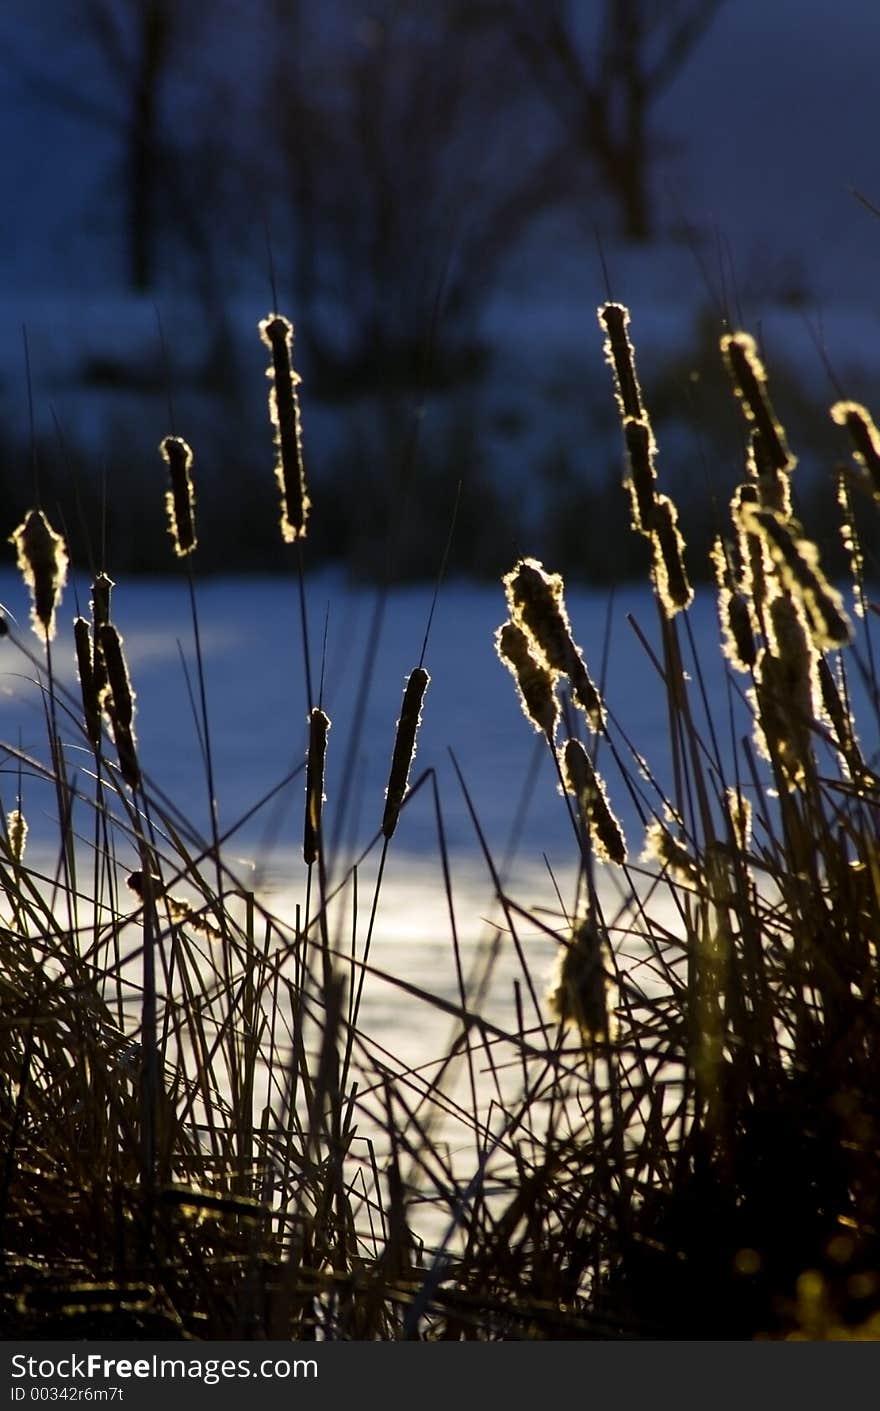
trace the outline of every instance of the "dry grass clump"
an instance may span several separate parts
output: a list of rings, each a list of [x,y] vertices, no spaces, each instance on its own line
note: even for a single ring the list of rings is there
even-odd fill
[[[5,1254],[0,1316],[7,1337],[374,1339],[875,1339],[880,1318],[880,1145],[878,972],[880,923],[878,700],[870,590],[850,497],[875,505],[876,434],[863,408],[840,402],[833,413],[854,439],[856,469],[838,473],[853,585],[831,585],[795,509],[792,457],[753,338],[726,332],[720,350],[744,415],[744,476],[712,551],[723,639],[715,662],[694,648],[689,611],[693,599],[675,507],[659,487],[657,453],[622,304],[599,309],[621,417],[624,483],[635,531],[648,542],[657,634],[636,623],[669,725],[668,758],[646,762],[618,723],[612,693],[591,680],[558,576],[526,556],[502,579],[509,616],[494,644],[553,768],[572,833],[573,895],[556,876],[558,911],[521,906],[485,842],[466,780],[458,774],[499,910],[468,973],[436,762],[411,777],[428,676],[425,648],[404,689],[380,824],[367,840],[342,847],[347,802],[324,784],[333,753],[322,687],[313,695],[303,554],[298,555],[308,739],[278,791],[305,786],[302,887],[291,915],[279,916],[237,876],[217,814],[195,595],[196,540],[185,443],[166,437],[175,537],[192,606],[198,689],[193,692],[212,816],[206,837],[152,783],[134,736],[135,700],[105,571],[94,572],[91,609],[50,647],[67,561],[63,543],[36,508],[12,537],[32,596],[39,651],[12,632],[2,651],[21,651],[47,702],[47,763],[7,743],[18,795],[0,836],[0,1136],[5,1154],[0,1216]],[[432,804],[456,992],[431,993],[371,957],[385,918],[383,881],[418,795]],[[285,539],[302,540],[308,516],[290,322],[274,314],[260,326],[272,354],[272,406]],[[451,1033],[434,1062],[406,1063],[362,1019],[365,988],[391,985],[408,1018],[442,1017]],[[26,839],[27,790],[49,784],[57,803],[58,849],[49,866]],[[627,799],[647,838],[634,863],[611,800]],[[489,1002],[499,952],[512,957],[514,979],[500,1015]],[[727,669],[728,712],[712,719],[706,677]],[[540,940],[558,957],[548,994],[534,980]],[[62,650],[77,664],[79,693],[69,692],[51,668]],[[363,718],[370,666],[355,698]]]

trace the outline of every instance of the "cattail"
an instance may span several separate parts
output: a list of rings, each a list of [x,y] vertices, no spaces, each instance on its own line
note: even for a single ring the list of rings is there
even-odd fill
[[[184,557],[193,552],[197,545],[194,514],[195,506],[195,495],[191,474],[193,452],[185,440],[176,436],[168,436],[161,442],[159,450],[169,469],[171,488],[166,494],[165,502],[169,533],[173,542],[175,554],[179,557]]]
[[[745,514],[746,506],[760,506],[758,489],[754,484],[746,482],[739,485],[735,491],[730,504],[731,516],[738,533],[738,551],[741,564],[740,582],[749,610],[754,632],[761,630],[763,612],[767,602],[777,588],[772,561],[762,537],[748,526]]]
[[[817,668],[818,654],[812,643],[801,602],[790,595],[780,593],[770,602],[767,614],[768,647],[760,652],[755,669],[755,738],[757,747],[762,756],[779,765],[788,788],[803,786],[812,757],[812,727],[821,710]]]
[[[322,709],[316,707],[311,710],[309,720],[309,738],[306,779],[306,801],[303,840],[303,857],[307,865],[311,866],[318,856],[322,807],[324,800],[324,784],[327,738],[331,722]]]
[[[576,1027],[587,1045],[614,1040],[615,1034],[613,1015],[616,992],[610,972],[610,953],[606,941],[594,919],[589,917],[574,925],[570,940],[561,944],[554,973],[546,998],[550,1010],[565,1028]]]
[[[565,744],[562,756],[562,775],[566,790],[576,799],[584,828],[589,834],[597,855],[602,859],[622,866],[628,857],[622,827],[611,809],[603,781],[596,772],[591,759],[579,741],[570,738]]]
[[[599,693],[591,680],[579,649],[573,640],[563,596],[563,580],[558,574],[548,574],[537,560],[527,558],[519,561],[503,580],[512,618],[528,634],[539,657],[551,670],[565,674],[569,680],[574,698],[584,711],[593,730],[598,732],[604,728],[604,715]]]
[[[836,746],[846,770],[852,778],[857,778],[864,773],[864,763],[859,746],[852,712],[845,704],[829,663],[824,657],[820,656],[817,663],[819,687],[824,715],[832,729]]]
[[[684,564],[684,540],[679,529],[677,511],[672,501],[665,494],[655,498],[651,537],[652,544],[654,580],[659,600],[668,618],[689,607],[693,599],[693,590],[688,580]]]
[[[739,590],[736,577],[731,567],[729,557],[730,549],[719,536],[715,540],[709,555],[714,568],[718,590],[718,610],[722,633],[722,651],[736,671],[747,672],[754,666],[757,652],[747,601]]]
[[[508,621],[495,632],[495,644],[499,657],[512,673],[516,681],[524,713],[537,730],[544,733],[552,745],[558,721],[559,706],[554,689],[555,673],[532,653],[529,635],[513,622]]]
[[[874,498],[880,501],[880,435],[868,410],[859,403],[852,401],[838,401],[831,409],[831,417],[838,425],[845,426],[853,442],[855,459],[863,467],[870,477]]]
[[[762,446],[770,462],[776,469],[789,473],[795,468],[796,460],[788,449],[783,428],[775,415],[767,390],[767,377],[754,340],[748,333],[739,332],[724,335],[721,340],[721,351],[748,422],[759,432]]]
[[[756,532],[763,537],[782,584],[803,602],[815,644],[819,651],[843,646],[852,640],[852,627],[844,610],[841,595],[828,582],[820,568],[818,550],[814,544],[797,533],[794,522],[787,522],[774,512],[746,505],[740,513],[749,532]]]
[[[25,816],[19,807],[10,811],[7,817],[7,829],[9,849],[12,858],[19,866],[23,861],[28,831],[28,826]]]
[[[292,368],[293,325],[280,314],[271,314],[259,324],[261,338],[272,351],[272,363],[266,374],[273,381],[269,397],[270,418],[275,428],[276,461],[275,472],[281,495],[280,526],[284,542],[293,542],[305,536],[310,503],[306,488],[299,403],[296,389],[302,379]]]
[[[675,839],[667,826],[657,818],[647,827],[644,847],[640,860],[646,863],[658,863],[675,879],[682,882],[694,883],[699,880],[700,873],[697,861],[688,851],[685,846]]]
[[[121,636],[113,624],[105,623],[98,629],[97,640],[106,670],[107,680],[100,697],[101,705],[111,723],[121,771],[125,780],[133,789],[140,783],[140,770],[137,762],[135,738],[133,727],[135,700],[124,655]]]
[[[160,876],[150,873],[152,898],[156,901],[163,899],[167,908],[169,918],[173,925],[188,925],[190,929],[216,942],[222,941],[222,932],[208,921],[203,912],[197,912],[187,900],[175,897],[165,891]],[[137,870],[127,875],[126,880],[127,887],[143,902],[145,895],[145,879],[143,871]]]
[[[617,397],[621,418],[641,419],[643,415],[643,405],[636,371],[634,349],[627,332],[630,317],[628,309],[624,306],[613,302],[607,302],[598,308],[598,317],[607,334],[603,350],[607,361],[614,371]]]
[[[776,511],[785,519],[790,518],[792,513],[791,488],[791,478],[789,473],[776,467],[760,432],[753,427],[750,434],[746,462],[748,471],[757,483],[758,501],[762,507]]]
[[[623,424],[627,456],[628,474],[623,481],[630,494],[632,512],[631,527],[638,533],[650,536],[655,506],[656,470],[655,466],[656,446],[651,426],[647,420],[627,417]]]
[[[55,615],[66,582],[68,559],[64,539],[53,531],[41,510],[34,509],[29,511],[21,525],[14,531],[9,540],[16,548],[18,566],[31,593],[32,599],[31,619],[34,630],[48,642],[55,637]]]
[[[78,672],[80,683],[86,733],[93,747],[97,749],[100,743],[101,731],[99,693],[96,688],[93,653],[89,623],[83,617],[77,617],[74,622],[74,633]]]
[[[397,725],[382,825],[382,832],[385,838],[390,840],[396,828],[400,810],[408,788],[409,773],[416,749],[416,737],[421,718],[422,703],[430,678],[428,672],[421,667],[417,667],[410,674],[405,688],[400,716]]]
[[[751,846],[753,810],[751,802],[738,787],[730,786],[724,793],[734,846],[740,854],[747,854]]]
[[[92,585],[90,605],[93,628],[93,665],[94,689],[99,701],[107,683],[107,676],[100,643],[100,628],[110,621],[111,596],[115,583],[102,571],[95,578]]]
[[[837,500],[842,513],[840,530],[844,548],[848,556],[854,594],[853,610],[860,617],[864,618],[866,612],[864,559],[859,533],[856,523],[849,479],[849,470],[845,467],[838,467],[836,475],[837,491]]]

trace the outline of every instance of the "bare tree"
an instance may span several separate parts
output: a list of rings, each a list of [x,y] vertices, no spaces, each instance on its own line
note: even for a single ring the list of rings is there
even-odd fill
[[[597,0],[588,6],[572,0],[489,0],[478,6],[482,21],[498,25],[505,31],[519,59],[560,122],[563,148],[572,156],[588,156],[617,210],[621,232],[630,240],[645,241],[655,230],[650,178],[659,150],[652,119],[658,100],[681,71],[725,0]]]
[[[529,141],[529,119],[499,31],[455,24],[455,7],[445,0],[428,7],[401,0],[335,5],[331,24],[320,7],[302,6],[295,0],[275,0],[279,58],[265,121],[272,128],[291,202],[297,302],[314,342],[323,323],[325,352],[339,337],[341,361],[360,362],[362,376],[393,377],[395,358],[402,374],[441,323],[440,338],[452,344],[487,296],[497,262],[555,187],[554,173],[545,167],[545,152]]]

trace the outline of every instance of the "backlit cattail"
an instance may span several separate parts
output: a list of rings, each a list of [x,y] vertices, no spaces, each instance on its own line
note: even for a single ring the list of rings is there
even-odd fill
[[[753,483],[745,482],[737,487],[732,498],[730,507],[733,523],[738,533],[738,550],[741,567],[740,581],[744,596],[748,605],[754,631],[761,629],[763,610],[768,599],[777,588],[772,564],[767,547],[762,537],[748,523],[744,512],[747,506],[758,507],[760,503],[758,489]]]
[[[499,657],[512,673],[516,681],[524,713],[537,730],[544,733],[552,744],[554,738],[559,714],[559,706],[555,693],[553,671],[531,651],[531,637],[514,623],[509,621],[496,630],[495,641]]]
[[[738,787],[730,786],[725,793],[725,797],[734,845],[740,854],[746,854],[751,847],[753,810],[751,802]]]
[[[152,899],[156,904],[160,899],[164,901],[171,923],[175,925],[186,925],[192,930],[215,942],[222,941],[222,932],[209,921],[202,911],[197,912],[187,900],[175,897],[165,891],[160,876],[151,873],[150,878]],[[141,870],[135,870],[126,877],[126,885],[142,902],[145,898],[145,876]]]
[[[769,604],[766,623],[769,646],[759,653],[755,669],[755,740],[760,753],[766,758],[779,764],[788,787],[793,788],[803,785],[812,756],[812,728],[822,710],[817,669],[818,654],[811,641],[801,602],[788,594],[779,593]]]
[[[100,642],[100,630],[103,625],[109,623],[112,590],[115,584],[103,570],[95,578],[92,584],[90,606],[92,615],[93,633],[93,670],[95,694],[100,698],[107,683],[107,677]]]
[[[165,499],[169,533],[173,542],[175,554],[179,557],[184,557],[193,552],[197,545],[194,516],[195,496],[191,473],[194,452],[183,438],[168,435],[160,444],[160,452],[168,466],[171,484]]]
[[[678,526],[677,511],[672,501],[665,494],[655,498],[651,533],[654,579],[658,597],[668,618],[690,606],[694,596],[684,565],[684,541]]]
[[[604,729],[604,715],[599,693],[591,680],[579,649],[573,640],[563,596],[563,583],[559,574],[548,574],[537,560],[527,558],[519,561],[503,580],[512,618],[530,637],[536,651],[549,668],[568,677],[574,698],[585,712],[592,728],[597,731]]]
[[[108,679],[99,698],[111,724],[121,771],[126,782],[134,789],[140,783],[140,773],[136,755],[135,737],[133,728],[134,712],[134,694],[131,686],[121,638],[113,624],[105,623],[98,630],[97,638]]]
[[[699,880],[700,873],[698,863],[684,845],[675,839],[669,828],[661,820],[657,819],[647,826],[644,848],[640,860],[646,863],[658,863],[677,881],[695,883]]]
[[[835,744],[845,768],[851,777],[857,778],[863,773],[864,765],[855,728],[852,712],[844,702],[840,688],[829,663],[824,657],[820,656],[817,664],[818,676],[823,712],[832,730]]]
[[[799,534],[793,521],[786,521],[772,511],[745,505],[740,514],[747,529],[763,537],[782,584],[803,603],[815,645],[820,651],[842,646],[852,640],[852,627],[844,610],[841,595],[828,582],[820,568],[818,550],[814,544]]]
[[[860,404],[853,401],[839,401],[831,409],[831,417],[838,425],[845,426],[853,442],[855,459],[866,471],[869,475],[875,499],[880,500],[880,435],[868,410]]]
[[[730,551],[720,536],[715,539],[709,556],[714,567],[718,591],[718,610],[723,639],[722,648],[725,656],[737,671],[747,672],[754,666],[756,658],[756,647],[748,605],[738,586],[737,580],[730,563]]]
[[[571,739],[566,742],[562,755],[562,775],[566,790],[576,799],[582,822],[591,839],[596,852],[601,859],[623,866],[628,855],[621,825],[611,810],[603,782],[595,770],[591,759],[579,741]]]
[[[266,374],[272,381],[269,398],[270,417],[275,428],[276,462],[275,473],[281,496],[280,525],[284,542],[292,542],[305,536],[310,503],[306,489],[299,404],[296,389],[302,379],[292,368],[293,324],[280,314],[271,314],[259,324],[260,335],[272,353],[272,363]]]
[[[546,997],[550,1010],[564,1027],[577,1027],[583,1041],[588,1044],[611,1041],[615,1035],[613,1008],[616,1001],[616,991],[611,973],[609,947],[595,920],[590,916],[574,926],[570,940],[561,943],[553,977]]]
[[[644,535],[650,535],[655,505],[656,470],[655,465],[656,445],[651,427],[647,420],[627,417],[623,424],[628,469],[624,484],[630,494],[632,514],[632,529]]]
[[[410,674],[405,688],[400,717],[398,721],[386,795],[386,800],[382,824],[382,833],[386,839],[390,839],[395,831],[401,807],[407,792],[410,768],[415,754],[417,733],[420,722],[423,699],[430,680],[428,672],[421,667],[417,667]]]
[[[746,461],[748,470],[757,482],[758,501],[763,507],[776,511],[785,519],[790,518],[792,513],[791,488],[791,478],[789,473],[775,466],[759,431],[753,428],[750,434]]]
[[[12,858],[18,865],[22,863],[24,855],[28,830],[28,825],[24,815],[19,807],[10,811],[7,817],[7,830],[9,849]]]
[[[80,683],[86,733],[93,747],[99,748],[101,734],[99,692],[96,688],[93,653],[89,623],[83,617],[77,617],[74,622],[74,633],[78,672]]]
[[[837,500],[841,510],[841,522],[840,531],[845,551],[848,555],[854,595],[853,607],[857,616],[864,617],[866,612],[864,558],[859,534],[855,519],[848,468],[839,466],[836,474]]]
[[[324,784],[327,738],[331,722],[322,709],[316,707],[311,710],[309,720],[309,738],[306,779],[306,798],[303,843],[303,860],[309,865],[313,864],[318,855],[320,839],[322,806],[324,801]]]
[[[627,332],[630,316],[627,307],[614,302],[607,302],[598,308],[598,319],[608,334],[603,349],[607,361],[614,371],[617,399],[622,418],[642,419],[643,405],[636,370],[634,349]]]
[[[18,566],[31,593],[32,605],[31,619],[34,630],[48,641],[55,637],[55,615],[66,582],[68,559],[64,539],[54,532],[41,510],[31,509],[9,539],[16,549]]]
[[[762,445],[769,460],[776,469],[789,473],[795,468],[796,460],[788,449],[783,427],[776,417],[767,390],[767,377],[753,337],[746,332],[735,332],[721,337],[721,350],[737,395],[741,402],[747,420],[760,434]]]

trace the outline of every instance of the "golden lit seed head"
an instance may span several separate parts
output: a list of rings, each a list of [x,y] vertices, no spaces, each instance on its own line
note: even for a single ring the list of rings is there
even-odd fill
[[[630,494],[632,513],[631,523],[634,530],[644,535],[650,535],[655,506],[656,469],[655,465],[656,445],[651,427],[647,420],[628,417],[624,421],[624,434],[627,456],[627,474],[624,482]]]
[[[604,714],[599,694],[588,673],[580,651],[573,639],[563,596],[563,583],[560,575],[547,573],[537,560],[525,557],[502,579],[512,619],[531,639],[533,654],[551,670],[568,676],[575,702],[584,710],[592,730],[598,731],[604,728]]]
[[[611,958],[606,939],[593,918],[589,917],[576,924],[569,940],[561,944],[546,998],[552,1014],[565,1028],[577,1028],[585,1045],[613,1041],[616,1036],[614,1015],[617,993],[611,969]]]
[[[740,854],[746,854],[750,850],[752,838],[752,823],[753,813],[751,801],[743,794],[740,788],[731,786],[726,789],[725,796],[734,845]]]
[[[580,741],[570,738],[564,746],[561,763],[563,782],[566,789],[576,800],[583,825],[599,859],[622,866],[627,860],[626,844],[621,826],[611,809],[603,781],[596,771],[590,758]]]
[[[699,878],[699,867],[696,860],[681,843],[674,838],[669,828],[661,820],[656,819],[647,827],[644,847],[640,860],[649,864],[658,863],[677,881],[695,883]]]
[[[7,818],[7,829],[10,853],[16,863],[21,864],[23,860],[28,830],[28,824],[22,811],[18,808],[10,811]]]
[[[629,311],[625,306],[614,302],[607,302],[598,308],[598,318],[607,335],[603,349],[606,360],[613,370],[615,377],[615,389],[621,418],[640,418],[645,414],[636,370],[634,349],[627,331],[630,319]]]
[[[32,599],[31,619],[34,630],[47,641],[52,640],[55,634],[55,616],[66,582],[68,559],[63,538],[54,532],[41,510],[32,509],[10,537],[10,541],[16,548],[18,566],[31,593]]]
[[[795,521],[785,521],[776,513],[746,504],[741,509],[741,520],[747,531],[763,538],[781,583],[786,590],[802,602],[815,645],[820,651],[843,646],[852,640],[853,632],[839,592],[829,584],[820,567],[818,551],[814,544],[801,535]]]
[[[727,546],[719,535],[714,542],[709,556],[714,569],[718,591],[718,610],[722,633],[722,651],[736,671],[747,672],[755,665],[756,649],[748,603],[739,589],[737,576],[732,566],[733,546]]]
[[[275,430],[276,463],[275,474],[281,497],[280,527],[285,543],[305,537],[311,503],[307,492],[302,450],[302,431],[297,387],[302,380],[292,367],[293,325],[280,314],[270,314],[259,323],[260,336],[272,353],[272,361],[266,372],[272,383],[269,396],[270,419]]]
[[[183,438],[168,435],[160,444],[160,452],[168,467],[172,487],[166,494],[165,500],[168,529],[177,557],[184,557],[193,552],[197,545],[195,526],[195,495],[191,472],[194,452]]]
[[[853,401],[839,401],[831,409],[831,417],[839,425],[846,427],[853,443],[855,459],[869,475],[874,497],[880,501],[880,435],[869,411],[862,405]]]
[[[788,450],[783,429],[776,417],[769,399],[766,374],[753,337],[744,331],[723,335],[721,342],[721,351],[748,423],[760,433],[763,450],[771,464],[778,469],[790,473],[796,465],[796,460]]]
[[[536,730],[545,734],[551,743],[554,739],[559,713],[559,707],[554,688],[556,674],[532,652],[531,638],[521,627],[510,621],[497,629],[495,636],[496,649],[501,660],[513,675],[516,681],[524,713]]]
[[[655,588],[659,600],[668,618],[689,607],[694,595],[684,565],[684,541],[678,526],[677,511],[672,501],[664,494],[655,498],[651,537],[653,554],[653,568]]]

